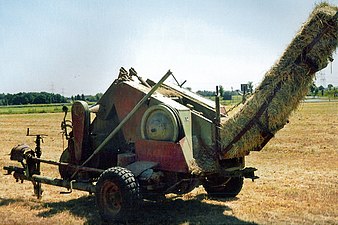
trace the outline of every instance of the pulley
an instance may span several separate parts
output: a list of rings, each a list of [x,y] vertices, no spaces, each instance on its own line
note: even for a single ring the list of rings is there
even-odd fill
[[[148,109],[147,109],[142,118],[141,125],[141,132],[142,138],[148,140],[165,141],[169,141],[176,142],[179,137],[181,128],[181,124],[176,111],[175,113],[175,109],[163,104],[159,104],[161,105],[156,105],[152,106]]]

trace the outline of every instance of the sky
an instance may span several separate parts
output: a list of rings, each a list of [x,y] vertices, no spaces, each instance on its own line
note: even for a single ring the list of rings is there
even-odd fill
[[[158,81],[170,69],[180,82],[187,80],[185,87],[190,87],[194,90],[214,90],[217,85],[222,85],[226,90],[239,89],[241,83],[253,82],[254,86],[258,86],[264,75],[278,59],[307,18],[318,1],[314,0],[207,0],[107,0],[76,1],[50,0],[32,1],[0,0],[0,93],[36,92],[45,91],[69,96],[79,94],[90,94],[103,93],[117,77],[120,67],[128,68],[133,67],[141,77]],[[338,56],[334,54],[335,61],[316,76],[316,83],[325,87],[329,84],[338,85]],[[338,0],[328,0],[330,4],[338,5]]]

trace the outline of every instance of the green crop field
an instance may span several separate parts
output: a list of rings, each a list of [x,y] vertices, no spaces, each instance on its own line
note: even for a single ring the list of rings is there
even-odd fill
[[[62,112],[62,106],[65,105],[70,106],[70,103],[65,103],[67,104],[35,104],[29,105],[9,106],[0,106],[0,114],[19,114],[38,113],[49,113]]]

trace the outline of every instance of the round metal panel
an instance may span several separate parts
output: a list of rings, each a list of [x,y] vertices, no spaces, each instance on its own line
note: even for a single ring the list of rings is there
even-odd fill
[[[165,105],[156,105],[151,107],[147,110],[143,116],[141,124],[141,132],[142,138],[149,140],[166,141],[171,141],[176,142],[178,138],[179,132],[179,124],[175,115],[171,108]]]

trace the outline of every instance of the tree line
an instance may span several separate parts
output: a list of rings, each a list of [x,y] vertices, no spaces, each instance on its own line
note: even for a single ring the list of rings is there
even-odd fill
[[[217,86],[219,87],[219,93],[220,97],[224,100],[231,100],[232,98],[232,96],[239,95],[243,95],[243,93],[248,94],[252,94],[254,90],[253,82],[250,81],[246,84],[242,84],[241,86],[241,90],[238,89],[229,91],[230,90],[225,90],[223,86],[221,85]],[[203,90],[203,91],[200,90],[196,92],[198,94],[205,97],[211,97],[216,95],[216,92],[214,91]]]
[[[8,94],[0,93],[0,106],[13,105],[39,104],[43,104],[64,103],[73,102],[77,100],[81,100],[89,102],[96,102],[100,99],[103,94],[102,93],[98,93],[94,96],[90,95],[78,94],[69,98],[66,97],[59,94],[50,93],[46,92],[19,92],[21,93],[12,94]]]
[[[72,102],[77,100],[81,100],[89,102],[96,102],[102,97],[103,93],[98,93],[95,95],[90,95],[78,94],[69,98],[63,96],[59,94],[50,93],[44,92],[21,92],[16,94],[8,94],[0,93],[0,105],[14,105],[37,104],[65,103]],[[313,82],[309,87],[309,94],[307,95],[317,96],[338,97],[338,87],[334,87],[331,83],[326,88],[322,86],[317,87]],[[221,84],[219,87],[219,93],[221,97],[225,100],[231,100],[233,96],[237,95],[242,94],[243,90],[233,90],[229,91],[224,89]],[[209,97],[215,96],[215,91],[204,90],[202,91],[200,90],[196,93],[202,96]],[[253,93],[253,86],[251,81],[246,84],[247,92],[245,93]]]
[[[60,103],[67,103],[68,99],[65,97],[58,94],[43,92],[28,92],[30,93],[23,92],[19,92],[21,93],[11,94],[0,94],[0,105],[15,105],[36,104],[41,104]]]
[[[330,98],[331,97],[338,97],[338,87],[334,87],[332,84],[328,84],[328,85],[325,89],[325,87],[321,85],[318,88],[315,83],[312,83],[309,87],[309,94],[307,95],[318,96],[325,96]]]
[[[72,102],[77,101],[75,100],[80,100],[90,102],[96,102],[101,98],[103,94],[101,93],[97,93],[97,94],[93,96],[94,95],[90,95],[78,94],[74,96],[70,96],[72,97],[70,98]]]
[[[311,96],[320,96],[332,98],[338,97],[338,87],[334,87],[332,84],[328,84],[327,88],[321,85],[318,88],[314,82],[309,86],[309,90],[308,95]],[[231,100],[233,96],[237,95],[241,95],[244,93],[248,94],[252,94],[254,90],[253,84],[254,83],[250,81],[246,84],[242,84],[241,86],[241,90],[238,90],[240,89],[228,91],[230,90],[224,90],[223,86],[219,84],[219,93],[223,100]],[[203,90],[204,91],[200,90],[195,93],[205,97],[211,97],[216,95],[215,91]],[[245,92],[243,89],[244,86]]]

